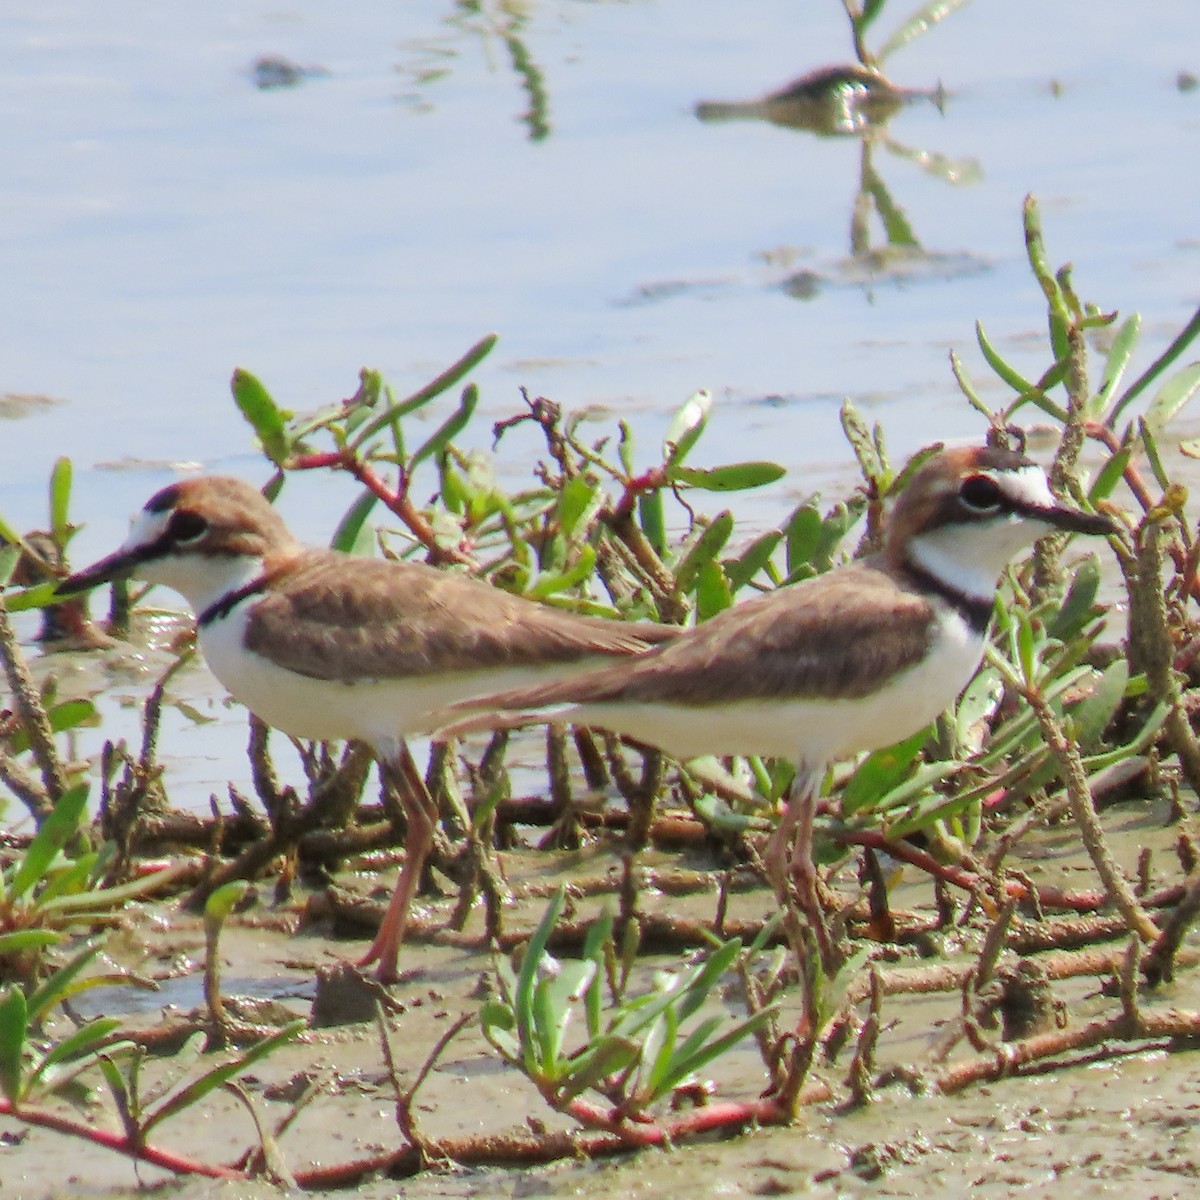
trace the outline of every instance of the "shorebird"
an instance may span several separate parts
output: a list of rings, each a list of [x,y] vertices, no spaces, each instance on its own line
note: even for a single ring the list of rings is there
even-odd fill
[[[456,704],[447,733],[544,721],[596,726],[657,747],[683,761],[704,755],[755,755],[794,760],[795,781],[763,860],[781,903],[795,884],[803,911],[819,928],[820,908],[810,847],[818,793],[830,763],[894,743],[920,730],[953,702],[980,665],[999,576],[1010,561],[1041,536],[1053,531],[1099,534],[1113,531],[1108,518],[1074,508],[1052,495],[1044,470],[1021,454],[1001,449],[975,448],[941,450],[920,467],[893,506],[880,553],[739,604],[636,660]]]
[[[379,560],[302,546],[258,489],[235,477],[205,476],[177,482],[157,492],[136,516],[127,540],[115,552],[58,584],[61,593],[74,593],[129,575],[175,589],[196,613],[199,646],[212,672],[232,696],[267,724],[299,739],[358,739],[368,743],[400,796],[408,821],[405,861],[383,923],[359,966],[376,963],[379,979],[392,982],[411,904],[432,844],[438,814],[408,749],[406,737],[434,731],[440,713],[455,701],[563,676],[607,658],[635,655],[678,634],[676,627],[579,616],[516,596],[473,578],[420,564]]]

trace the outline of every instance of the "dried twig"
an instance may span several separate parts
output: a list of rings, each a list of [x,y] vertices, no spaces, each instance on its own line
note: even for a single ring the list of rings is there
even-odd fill
[[[0,598],[0,657],[21,725],[29,738],[31,750],[42,777],[44,793],[40,796],[32,792],[27,785],[14,789],[40,825],[67,788],[66,775],[55,745],[48,715],[19,647],[6,605]],[[8,776],[20,781],[22,775],[9,770]]]

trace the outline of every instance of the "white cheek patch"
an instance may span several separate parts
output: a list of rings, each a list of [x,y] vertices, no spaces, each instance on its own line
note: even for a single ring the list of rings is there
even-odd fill
[[[1045,508],[1055,506],[1058,502],[1052,493],[1045,473],[1040,466],[1030,465],[1013,472],[1007,473],[998,481],[1005,492],[1014,499],[1036,508]]]
[[[157,542],[165,531],[170,521],[171,511],[153,512],[143,509],[131,519],[130,532],[121,547],[121,551],[134,551]]]

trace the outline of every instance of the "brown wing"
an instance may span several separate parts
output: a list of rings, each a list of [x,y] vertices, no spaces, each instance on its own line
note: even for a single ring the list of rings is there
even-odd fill
[[[584,617],[514,596],[477,579],[424,566],[320,552],[307,554],[270,577],[272,585],[254,609],[245,637],[249,647],[287,669],[318,679],[396,678],[491,667],[567,663],[598,655],[630,655],[671,639],[682,631],[676,627]]]
[[[601,668],[559,682],[511,691],[458,706],[465,710],[530,710],[556,704],[620,702],[706,705],[742,700],[796,697],[830,698],[862,696],[920,659],[929,647],[936,614],[923,594],[905,587],[875,563],[862,562],[745,602],[633,662]]]

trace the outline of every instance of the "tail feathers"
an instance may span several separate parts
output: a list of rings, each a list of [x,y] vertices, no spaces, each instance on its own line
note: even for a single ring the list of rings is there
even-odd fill
[[[539,708],[508,708],[501,704],[493,707],[494,702],[504,697],[484,697],[457,704],[443,714],[447,721],[432,734],[434,741],[444,741],[475,733],[511,729],[538,723],[569,723],[576,706],[570,703],[554,704]]]

